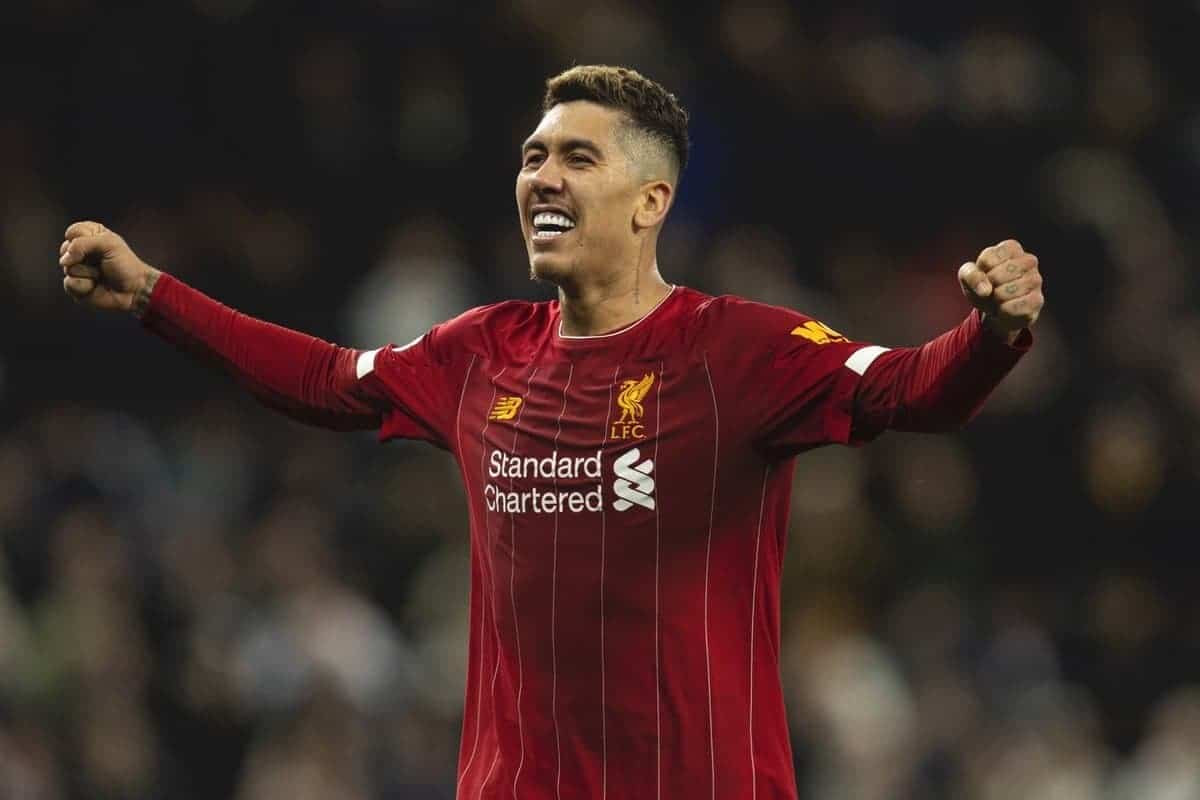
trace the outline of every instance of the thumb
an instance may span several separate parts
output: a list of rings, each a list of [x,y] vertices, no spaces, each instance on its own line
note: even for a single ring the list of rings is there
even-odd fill
[[[964,294],[970,297],[986,298],[992,295],[993,287],[986,274],[973,262],[966,262],[959,268],[958,275]]]
[[[77,301],[87,298],[96,288],[97,284],[94,279],[82,277],[69,276],[63,279],[63,287],[67,294]]]
[[[63,287],[67,294],[77,301],[85,299],[93,293],[101,279],[101,272],[98,268],[82,263],[78,263],[70,266],[63,266],[64,279]]]
[[[66,275],[76,278],[86,278],[97,282],[103,276],[99,268],[86,264],[81,263],[63,268]]]

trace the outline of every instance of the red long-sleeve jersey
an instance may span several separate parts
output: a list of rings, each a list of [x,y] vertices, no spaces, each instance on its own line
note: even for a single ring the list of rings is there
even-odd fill
[[[156,287],[143,323],[169,340],[225,366],[269,404],[301,419],[336,428],[378,428],[381,439],[419,438],[449,450],[459,464],[469,503],[471,537],[470,652],[457,791],[461,798],[794,798],[796,791],[779,671],[779,589],[795,455],[824,444],[865,442],[887,429],[944,430],[966,423],[1031,342],[1026,331],[1013,347],[983,331],[978,314],[919,348],[888,349],[849,340],[817,321],[790,310],[677,287],[640,321],[606,335],[582,337],[561,336],[558,302],[506,302],[469,311],[404,346],[361,351],[343,348],[247,317],[164,275]]]

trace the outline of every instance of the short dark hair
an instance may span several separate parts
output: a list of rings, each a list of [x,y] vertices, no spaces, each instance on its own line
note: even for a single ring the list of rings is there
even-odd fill
[[[633,128],[663,146],[673,161],[677,177],[681,175],[688,159],[688,114],[676,97],[658,83],[629,68],[598,65],[576,66],[548,79],[542,106],[543,114],[558,104],[580,100],[592,102],[624,112]]]

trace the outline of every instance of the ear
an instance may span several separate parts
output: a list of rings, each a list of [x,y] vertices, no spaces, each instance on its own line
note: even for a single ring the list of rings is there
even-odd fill
[[[661,179],[644,184],[639,191],[638,199],[633,218],[633,222],[635,230],[651,228],[661,224],[669,209],[673,194],[673,185]]]

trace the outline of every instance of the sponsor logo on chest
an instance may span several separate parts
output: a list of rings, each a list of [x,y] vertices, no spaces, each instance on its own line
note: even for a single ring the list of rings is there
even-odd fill
[[[637,508],[655,511],[654,461],[636,447],[614,453],[599,449],[586,456],[566,456],[556,449],[548,455],[524,455],[493,447],[486,455],[487,482],[484,488],[484,500],[488,510],[503,513],[598,513],[607,506],[618,513]],[[606,442],[647,439],[645,416],[647,398],[657,379],[655,372],[645,372],[642,376],[618,381],[613,387],[615,395],[607,412]],[[524,403],[521,397],[506,395],[495,399],[487,415],[488,422],[519,424]]]
[[[488,510],[505,513],[529,513],[540,514],[601,512],[606,501],[606,482],[612,493],[610,507],[618,512],[637,507],[655,510],[653,460],[642,456],[639,449],[634,447],[618,455],[612,462],[611,484],[604,479],[605,452],[599,449],[587,457],[561,455],[557,450],[543,457],[517,455],[493,448],[487,457],[487,475],[489,479],[484,488],[484,499]],[[527,488],[516,488],[518,479],[527,485],[531,481],[537,482]]]

